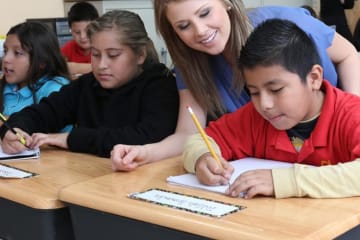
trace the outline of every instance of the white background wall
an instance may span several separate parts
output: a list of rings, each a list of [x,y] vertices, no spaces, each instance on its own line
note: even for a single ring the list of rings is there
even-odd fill
[[[0,35],[4,35],[8,30],[11,26],[26,20],[28,18],[37,18],[60,17],[64,17],[66,10],[64,10],[64,4],[63,0],[1,0],[0,30]],[[279,4],[292,5],[297,6],[302,4],[302,2],[311,2],[311,0],[244,0],[245,5],[248,7],[253,7],[261,5],[274,4]],[[127,1],[119,0],[117,1],[105,1],[107,2],[111,2],[117,5],[126,5],[126,2],[134,2],[132,3],[146,2],[147,5],[152,2],[149,0],[135,0]]]
[[[0,24],[0,35],[4,35],[8,31],[10,27],[24,21],[28,18],[39,18],[60,17],[64,17],[64,5],[63,0],[0,0],[1,5]]]

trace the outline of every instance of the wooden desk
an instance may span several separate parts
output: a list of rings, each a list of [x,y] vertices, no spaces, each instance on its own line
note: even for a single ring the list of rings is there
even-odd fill
[[[132,173],[114,173],[69,186],[61,190],[59,199],[72,204],[70,208],[77,240],[84,240],[99,239],[99,233],[105,234],[103,239],[117,239],[125,234],[132,234],[132,239],[140,239],[145,236],[139,235],[142,230],[135,223],[140,221],[142,228],[146,222],[154,228],[146,228],[147,235],[156,230],[156,225],[163,230],[173,229],[182,232],[191,233],[194,239],[201,239],[200,236],[213,239],[331,239],[345,232],[358,225],[360,221],[360,198],[336,199],[285,199],[279,200],[263,197],[250,200],[236,199],[205,191],[170,185],[166,183],[166,178],[170,175],[176,175],[184,173],[180,159],[175,158],[144,166]],[[247,208],[239,212],[220,218],[213,218],[127,198],[127,194],[138,191],[143,191],[154,187],[218,200],[246,206]],[[156,239],[181,239],[182,238],[170,237],[158,234]],[[146,239],[155,239],[150,234]]]
[[[112,172],[109,160],[85,154],[79,154],[48,147],[41,150],[41,155],[39,159],[27,160],[22,160],[0,161],[2,163],[32,172],[40,174],[31,178],[21,179],[0,179],[0,239],[13,239],[18,240],[27,239],[46,240],[59,239],[69,240],[74,239],[74,237],[69,210],[58,198],[58,193],[60,189],[68,185],[104,175]]]

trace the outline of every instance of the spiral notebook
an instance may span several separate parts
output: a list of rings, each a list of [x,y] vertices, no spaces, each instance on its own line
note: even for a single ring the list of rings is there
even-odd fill
[[[237,177],[242,173],[249,170],[262,169],[286,168],[294,166],[292,165],[294,164],[285,162],[270,160],[254,158],[245,158],[229,162],[234,168],[234,172],[230,180],[230,183],[234,182]],[[228,187],[228,185],[215,186],[211,186],[205,185],[200,183],[194,174],[190,173],[176,176],[170,176],[166,179],[168,183],[188,187],[196,188],[219,193],[224,193]]]

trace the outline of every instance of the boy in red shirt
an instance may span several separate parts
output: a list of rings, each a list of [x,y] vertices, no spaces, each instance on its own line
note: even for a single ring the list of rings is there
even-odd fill
[[[86,32],[87,27],[89,23],[99,17],[98,13],[95,7],[91,4],[87,2],[78,2],[73,5],[68,13],[68,22],[71,32],[73,39],[65,44],[61,49],[62,53],[65,57],[68,63],[68,67],[71,75],[74,80],[81,75],[92,71],[91,65],[90,42]]]
[[[360,195],[360,127],[360,98],[333,87],[323,78],[320,60],[313,42],[303,31],[290,21],[277,19],[273,19],[265,22],[255,29],[242,49],[239,61],[240,68],[251,96],[251,102],[233,113],[228,114],[209,124],[206,131],[218,155],[222,156],[222,167],[212,158],[205,143],[199,134],[191,136],[186,144],[184,152],[184,165],[187,171],[195,173],[200,182],[210,185],[227,184],[234,169],[226,160],[248,157],[262,158],[295,163],[293,168],[253,170],[243,173],[232,183],[227,191],[228,195],[235,197],[245,192],[245,198],[251,198],[257,195],[274,196],[278,198],[307,196],[317,198],[347,197]]]

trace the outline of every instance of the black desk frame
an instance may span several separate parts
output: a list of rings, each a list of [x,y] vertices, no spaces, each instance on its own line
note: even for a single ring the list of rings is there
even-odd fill
[[[98,239],[115,240],[123,239],[140,240],[148,239],[165,240],[200,240],[209,239],[189,233],[168,228],[150,223],[140,221],[88,208],[72,204],[69,205],[76,240],[100,240]]]
[[[36,209],[29,207],[20,204],[4,198],[0,198],[0,240],[75,240],[69,210],[67,207],[57,209]]]

